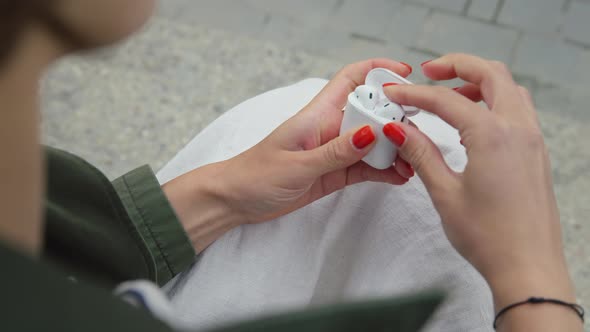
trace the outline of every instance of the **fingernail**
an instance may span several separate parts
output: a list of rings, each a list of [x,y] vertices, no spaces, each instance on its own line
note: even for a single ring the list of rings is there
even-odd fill
[[[414,176],[415,175],[415,171],[413,167],[412,166],[408,164],[410,173],[410,178]]]
[[[367,125],[360,129],[353,135],[352,140],[353,145],[359,150],[364,148],[369,145],[374,141],[376,137],[372,130],[371,126]]]
[[[400,84],[391,82],[389,83],[385,83],[381,86],[384,88],[390,86],[395,86]]]
[[[422,63],[421,62],[421,66],[423,66],[427,64],[433,60],[429,60],[427,61],[426,61]]]
[[[407,168],[409,173],[408,178],[408,179],[413,177],[415,175],[415,171],[411,164],[408,164],[410,163],[404,161],[404,165],[405,164]]]
[[[408,64],[404,62],[399,62],[403,65],[408,68],[409,72],[409,74],[408,75],[412,73],[413,71],[412,65],[411,67],[409,64]]]
[[[460,144],[464,146],[463,140],[461,138],[460,143]]]
[[[451,90],[457,91],[462,87],[456,87]]]
[[[406,139],[406,135],[402,128],[396,124],[392,123],[387,123],[383,128],[383,133],[398,147],[403,145]]]

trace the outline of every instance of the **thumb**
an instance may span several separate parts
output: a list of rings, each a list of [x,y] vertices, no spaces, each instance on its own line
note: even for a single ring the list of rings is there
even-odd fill
[[[366,126],[349,131],[335,138],[323,145],[313,150],[309,151],[310,160],[308,160],[308,165],[312,166],[312,171],[316,176],[320,176],[330,172],[346,168],[356,163],[366,156],[372,148],[376,139],[376,136],[371,126],[367,125]]]
[[[428,191],[448,188],[449,182],[455,179],[455,174],[446,163],[438,147],[433,143],[431,139],[414,127],[403,123],[388,123],[383,128],[384,135],[398,147],[398,152],[402,158],[412,165],[416,172],[422,180]]]

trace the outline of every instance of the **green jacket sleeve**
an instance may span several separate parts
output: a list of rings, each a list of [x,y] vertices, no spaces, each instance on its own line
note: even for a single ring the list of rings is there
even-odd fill
[[[67,272],[75,279],[80,278],[113,286],[122,281],[134,279],[148,279],[162,285],[190,266],[195,256],[194,250],[171,206],[164,195],[156,178],[149,167],[144,166],[121,177],[112,183],[97,169],[80,158],[61,150],[47,148],[46,159],[47,166],[46,225],[44,258]]]
[[[194,259],[195,253],[190,241],[161,188],[159,183],[150,167],[143,166],[119,178],[113,182],[115,188],[123,204],[132,224],[132,229],[141,241],[140,245],[144,247],[150,254],[151,262],[154,266],[154,274],[152,278],[161,285],[169,280],[179,273],[188,268]]]

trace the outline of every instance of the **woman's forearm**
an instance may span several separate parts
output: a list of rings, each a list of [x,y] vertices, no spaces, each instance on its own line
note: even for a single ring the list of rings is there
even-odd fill
[[[223,196],[220,183],[223,183],[222,173],[223,163],[216,163],[199,168],[183,175],[167,183],[162,187],[187,233],[197,253],[202,251],[228,231],[241,224],[242,218],[232,210]]]
[[[515,268],[507,271],[503,271],[494,276],[487,277],[493,294],[495,313],[512,304],[526,300],[531,297],[539,297],[555,299],[570,303],[576,303],[574,288],[567,272],[567,266],[561,266],[549,271],[545,271],[533,268]],[[583,322],[572,308],[552,303],[536,303],[519,305],[503,313],[497,321],[497,331],[583,331]]]

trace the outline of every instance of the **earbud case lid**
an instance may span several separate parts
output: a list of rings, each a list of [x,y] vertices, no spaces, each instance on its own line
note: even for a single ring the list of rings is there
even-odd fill
[[[368,73],[365,80],[365,84],[381,90],[383,96],[383,85],[387,83],[408,84],[413,85],[412,82],[389,70],[384,68],[375,68]],[[407,116],[411,116],[416,115],[421,110],[413,106],[402,105],[402,107],[405,112]]]

